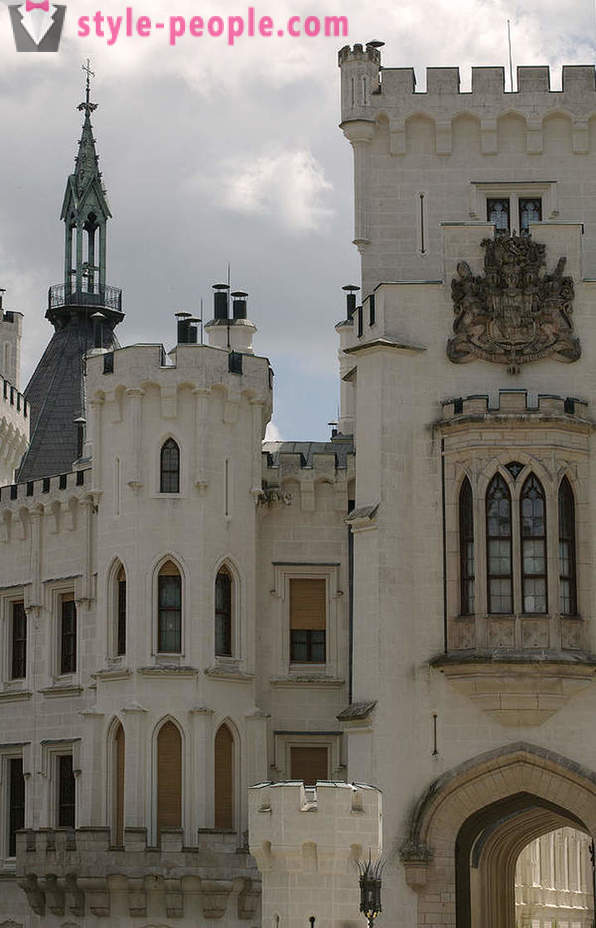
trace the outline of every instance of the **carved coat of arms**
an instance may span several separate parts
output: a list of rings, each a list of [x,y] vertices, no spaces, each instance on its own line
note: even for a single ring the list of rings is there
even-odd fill
[[[567,362],[577,361],[581,353],[579,339],[575,336],[572,321],[574,286],[572,277],[563,275],[566,258],[561,256],[552,274],[545,273],[545,245],[534,242],[530,235],[514,235],[483,240],[482,245],[485,251],[484,276],[474,276],[468,264],[462,260],[457,267],[457,275],[452,282],[452,296],[455,315],[453,326],[454,335],[448,340],[447,353],[450,360],[458,364],[479,358],[512,366],[548,357]]]

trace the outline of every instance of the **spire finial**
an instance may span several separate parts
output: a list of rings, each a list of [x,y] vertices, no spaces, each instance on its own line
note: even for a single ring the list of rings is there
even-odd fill
[[[82,66],[82,70],[86,73],[86,100],[78,106],[78,110],[85,110],[87,117],[97,108],[97,104],[91,103],[90,100],[90,78],[95,76],[95,72],[92,71],[89,57]]]

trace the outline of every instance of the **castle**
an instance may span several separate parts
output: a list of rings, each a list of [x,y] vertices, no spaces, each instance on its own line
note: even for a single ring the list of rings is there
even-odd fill
[[[17,391],[21,316],[3,309],[0,323],[3,487],[0,491],[1,729],[0,855],[2,928],[185,928],[214,919],[222,926],[344,928],[360,924],[357,862],[384,854],[382,922],[415,928],[582,928],[592,923],[594,874],[589,852],[596,825],[595,652],[593,561],[593,432],[596,266],[596,88],[594,67],[564,67],[562,91],[550,91],[548,68],[518,68],[518,91],[505,93],[502,68],[473,68],[471,92],[461,93],[457,68],[428,69],[426,93],[417,93],[411,69],[381,67],[380,42],[340,50],[342,128],[354,151],[355,241],[362,258],[361,301],[348,286],[345,318],[337,324],[342,412],[329,442],[262,442],[272,409],[273,377],[268,360],[255,353],[246,293],[216,285],[206,344],[198,343],[197,320],[181,314],[174,349],[148,344],[120,347],[116,333],[123,316],[121,291],[107,282],[107,233],[111,212],[97,157],[88,84],[76,168],[68,179],[61,216],[65,230],[64,281],[50,288],[47,317],[55,332],[23,396]]]

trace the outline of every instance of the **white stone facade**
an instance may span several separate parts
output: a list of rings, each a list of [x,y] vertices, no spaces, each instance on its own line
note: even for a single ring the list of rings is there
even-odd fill
[[[515,928],[515,865],[525,846],[565,827],[592,838],[596,832],[596,739],[591,735],[596,707],[593,466],[596,239],[591,225],[596,111],[594,69],[566,69],[562,94],[548,92],[544,68],[521,69],[518,94],[504,94],[500,69],[476,69],[471,94],[460,94],[452,69],[430,69],[427,94],[413,94],[411,71],[380,68],[378,48],[342,49],[342,128],[355,150],[355,239],[362,255],[364,305],[340,324],[341,430],[329,443],[262,443],[273,405],[269,361],[254,354],[249,320],[208,326],[210,345],[179,344],[168,358],[159,344],[89,352],[86,365],[86,445],[70,473],[3,488],[0,495],[0,608],[3,662],[0,671],[0,864],[4,890],[0,918],[26,928],[189,926],[202,919],[256,928],[263,880],[263,925],[357,924],[357,875],[351,865],[369,849],[385,853],[382,923],[415,928]],[[488,199],[508,199],[512,232],[522,198],[541,199],[542,219],[529,225],[535,243],[545,246],[546,272],[554,278],[562,256],[574,285],[573,322],[582,357],[565,363],[552,356],[509,365],[478,359],[456,364],[446,355],[454,317],[450,284],[466,261],[474,278],[483,276]],[[510,499],[511,609],[490,609],[486,493],[498,474]],[[526,609],[521,500],[531,474],[543,488],[546,609]],[[323,604],[324,636],[297,660],[291,632],[293,583],[301,579]],[[577,609],[563,609],[560,490],[565,479],[573,495]],[[164,731],[180,745],[177,825],[158,826],[158,793],[165,781],[159,746]],[[179,645],[160,647],[161,570],[181,578]],[[461,489],[470,485],[474,609],[462,610]],[[222,567],[229,578],[231,621],[225,653],[216,654],[216,579]],[[23,762],[24,824],[10,853],[11,761]],[[307,748],[326,760],[316,795],[289,780]],[[74,826],[59,826],[62,757],[74,772]],[[24,602],[28,643],[24,674],[14,674],[15,603]],[[162,450],[172,440],[180,452],[177,490],[161,487]],[[76,606],[76,661],[70,661],[64,622]],[[218,790],[230,779],[227,827],[218,822]],[[224,726],[230,740],[227,766],[217,767],[217,740]],[[383,792],[382,841],[377,790],[330,783],[369,783]]]

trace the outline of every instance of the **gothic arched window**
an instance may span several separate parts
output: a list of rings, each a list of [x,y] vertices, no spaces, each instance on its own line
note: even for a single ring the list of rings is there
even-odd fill
[[[460,609],[462,615],[474,615],[474,538],[473,515],[473,500],[471,486],[467,476],[461,486],[459,501],[460,578]]]
[[[216,734],[214,756],[215,789],[214,804],[215,808],[214,827],[220,830],[232,830],[234,826],[234,804],[233,800],[234,772],[234,739],[229,727],[225,723],[220,726]]]
[[[576,566],[575,535],[575,505],[573,492],[568,480],[565,476],[560,484],[558,498],[559,524],[559,562],[560,584],[560,611],[562,615],[577,615]]]
[[[116,646],[116,655],[121,656],[126,653],[126,618],[127,596],[127,588],[126,573],[124,568],[121,564],[116,576]]]
[[[180,454],[179,447],[174,439],[168,438],[164,443],[161,449],[160,462],[160,492],[165,493],[179,493],[180,481]]]
[[[124,843],[124,795],[125,773],[125,736],[122,724],[118,723],[113,739],[113,826],[114,830],[113,841],[115,846],[122,847]]]
[[[488,588],[488,613],[510,614],[513,610],[512,581],[512,542],[511,499],[508,487],[500,474],[496,474],[489,485],[486,497],[487,572]]]
[[[158,651],[162,653],[181,653],[182,587],[182,580],[179,570],[172,561],[167,561],[160,570],[158,577]]]
[[[232,578],[227,568],[222,566],[217,575],[215,585],[215,653],[219,656],[232,656]]]
[[[545,498],[541,483],[534,474],[530,474],[523,485],[520,501],[522,605],[523,613],[547,613],[546,527]]]
[[[167,721],[160,729],[157,740],[157,829],[159,837],[162,830],[181,827],[182,819],[182,742],[179,730],[173,722]]]

